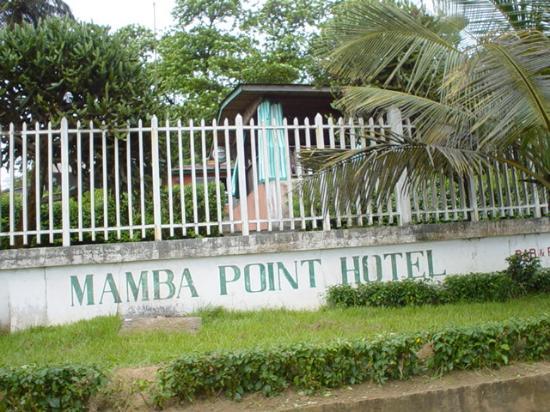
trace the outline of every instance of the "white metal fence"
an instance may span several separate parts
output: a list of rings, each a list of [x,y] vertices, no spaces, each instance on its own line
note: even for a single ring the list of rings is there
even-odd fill
[[[302,169],[296,159],[302,149],[312,147],[348,148],[363,144],[370,133],[412,132],[412,125],[396,112],[377,119],[350,120],[316,117],[310,124],[309,119],[286,121],[281,125],[256,125],[253,120],[244,125],[241,115],[234,122],[189,124],[164,122],[160,124],[155,116],[145,125],[140,121],[137,126],[114,130],[92,123],[70,125],[64,118],[58,128],[42,124],[14,126],[0,132],[3,163],[7,165],[8,179],[0,189],[0,248],[44,245],[191,237],[199,235],[210,236],[265,231],[329,229],[343,227],[535,216],[548,214],[548,193],[506,166],[475,177],[454,176],[443,172],[422,190],[408,195],[397,189],[392,199],[382,206],[360,200],[350,204],[339,204],[337,195],[329,206],[313,191],[305,191],[300,183],[310,171]]]

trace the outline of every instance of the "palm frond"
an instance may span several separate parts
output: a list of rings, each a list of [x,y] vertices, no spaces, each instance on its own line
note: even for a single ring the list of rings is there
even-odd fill
[[[548,96],[550,95],[550,40],[541,34],[534,32],[521,35],[505,35],[483,44],[478,53],[472,57],[468,64],[448,78],[447,85],[450,91],[447,95],[449,104],[468,108],[477,120],[470,131],[478,136],[481,148],[487,147],[487,150],[498,150],[518,139],[526,138],[531,135],[526,131],[539,128],[550,134],[550,108]]]
[[[389,136],[368,138],[370,144],[365,147],[351,150],[327,150],[313,149],[301,151],[300,163],[306,168],[317,172],[306,177],[306,184],[310,189],[325,185],[327,193],[338,194],[339,202],[354,202],[359,199],[380,204],[394,193],[399,180],[404,176],[404,189],[409,190],[414,187],[419,187],[443,172],[447,174],[451,171],[461,176],[469,176],[481,173],[483,167],[490,167],[487,155],[479,151],[456,146],[437,144],[428,144],[413,138],[393,134]]]
[[[356,116],[377,115],[382,114],[393,107],[399,107],[404,118],[410,119],[414,122],[416,131],[426,143],[440,143],[451,139],[456,140],[469,136],[471,127],[475,120],[474,115],[458,105],[450,105],[433,100],[429,98],[403,92],[377,88],[373,86],[360,86],[343,88],[343,96],[337,103],[348,113],[352,113]]]
[[[401,9],[388,3],[365,1],[356,1],[348,4],[342,11],[342,16],[329,25],[324,33],[326,47],[320,49],[319,53],[329,59],[328,69],[337,77],[350,79],[354,81],[370,82],[390,66],[398,67],[409,60],[412,53],[416,56],[415,63],[407,89],[411,91],[417,90],[431,80],[435,74],[450,70],[463,62],[464,54],[453,43],[423,25]],[[452,19],[447,24],[454,24]]]
[[[550,32],[550,10],[547,0],[433,0],[434,6],[437,12],[447,15],[462,15],[469,21],[465,31],[475,36],[480,36],[500,34],[512,31],[535,30],[542,32]]]

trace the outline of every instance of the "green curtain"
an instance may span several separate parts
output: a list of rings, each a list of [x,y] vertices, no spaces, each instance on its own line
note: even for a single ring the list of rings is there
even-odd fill
[[[267,180],[272,181],[276,180],[276,175],[281,180],[287,180],[287,167],[288,143],[285,139],[285,134],[282,128],[275,130],[267,128],[274,125],[279,126],[283,126],[283,116],[282,105],[279,103],[273,103],[268,100],[264,100],[258,107],[257,112],[258,126],[266,125],[266,138],[262,137],[261,132],[257,132],[258,140],[257,150],[258,162],[258,182],[263,183]],[[238,170],[237,166],[233,169],[232,178],[232,194],[235,198],[239,196],[238,177]],[[268,179],[266,179],[265,172],[265,167],[267,161]],[[277,140],[277,151],[276,148],[276,138]]]
[[[285,134],[282,128],[276,130],[270,129],[266,129],[266,137],[262,138],[261,133],[258,133],[258,180],[262,183],[268,180],[272,181],[276,179],[276,175],[280,180],[287,180],[287,168],[286,164],[287,160],[288,144],[285,140]],[[283,125],[283,113],[281,103],[272,103],[268,100],[264,100],[258,107],[258,126],[266,125],[266,127]],[[267,167],[268,175],[267,180],[265,174],[265,166],[267,162]],[[265,150],[265,145],[267,145],[267,150]]]

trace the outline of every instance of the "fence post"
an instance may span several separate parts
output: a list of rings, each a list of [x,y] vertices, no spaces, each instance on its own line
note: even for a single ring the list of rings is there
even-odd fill
[[[467,176],[468,182],[468,188],[469,192],[470,206],[472,210],[472,212],[470,215],[470,220],[474,222],[480,221],[479,220],[479,213],[477,201],[477,196],[475,186],[474,176],[470,175]]]
[[[9,241],[10,246],[14,246],[15,242],[15,234],[14,236],[15,229],[15,186],[14,167],[15,155],[14,157],[15,128],[14,124],[10,122],[9,131],[9,141],[8,145],[9,155],[9,167],[8,171],[9,175],[9,234],[10,232]]]
[[[151,145],[152,155],[151,156],[152,166],[153,201],[154,217],[154,236],[155,240],[162,240],[161,217],[161,197],[160,188],[159,155],[158,118],[154,115],[151,120]]]
[[[243,119],[240,114],[235,118],[236,132],[237,167],[238,173],[239,195],[239,205],[241,214],[242,228],[242,236],[249,236],[249,226],[248,205],[246,179],[246,167],[244,141]]]
[[[396,187],[397,193],[397,209],[400,217],[399,224],[404,225],[410,224],[412,220],[412,215],[410,197],[408,190],[405,188],[406,172],[405,170],[399,179]],[[402,137],[404,133],[403,126],[403,121],[400,110],[396,107],[391,107],[388,111],[388,122],[392,133]]]
[[[330,216],[328,204],[328,200],[327,181],[326,183],[327,176],[326,172],[322,172],[321,179],[321,198],[323,221],[323,231],[330,231],[331,227],[330,220]],[[318,113],[315,118],[316,143],[317,149],[324,149],[325,147],[324,141],[323,124],[323,120],[322,115]]]
[[[69,173],[69,154],[68,131],[68,120],[64,117],[61,121],[61,178],[62,222],[62,238],[63,246],[70,246],[71,241],[70,236],[70,210],[69,206],[70,196]]]
[[[534,208],[534,214],[535,218],[541,218],[542,216],[541,210],[541,206],[538,189],[536,184],[533,183],[532,188],[533,192]]]

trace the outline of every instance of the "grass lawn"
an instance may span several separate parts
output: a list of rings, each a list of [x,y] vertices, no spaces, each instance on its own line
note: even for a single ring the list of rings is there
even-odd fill
[[[31,363],[42,365],[70,363],[96,364],[106,368],[153,365],[168,361],[185,352],[200,352],[218,350],[234,350],[259,346],[266,347],[279,344],[303,342],[321,343],[336,339],[371,337],[384,333],[417,331],[439,329],[451,326],[462,326],[507,319],[513,317],[530,317],[550,312],[550,294],[522,298],[503,303],[465,303],[437,306],[410,307],[395,309],[373,308],[325,309],[315,312],[302,311],[266,310],[255,312],[230,312],[218,310],[203,312],[203,328],[195,335],[184,333],[165,334],[156,332],[119,336],[120,319],[116,317],[99,318],[66,326],[33,329],[9,335],[0,335],[0,366],[18,366]]]

